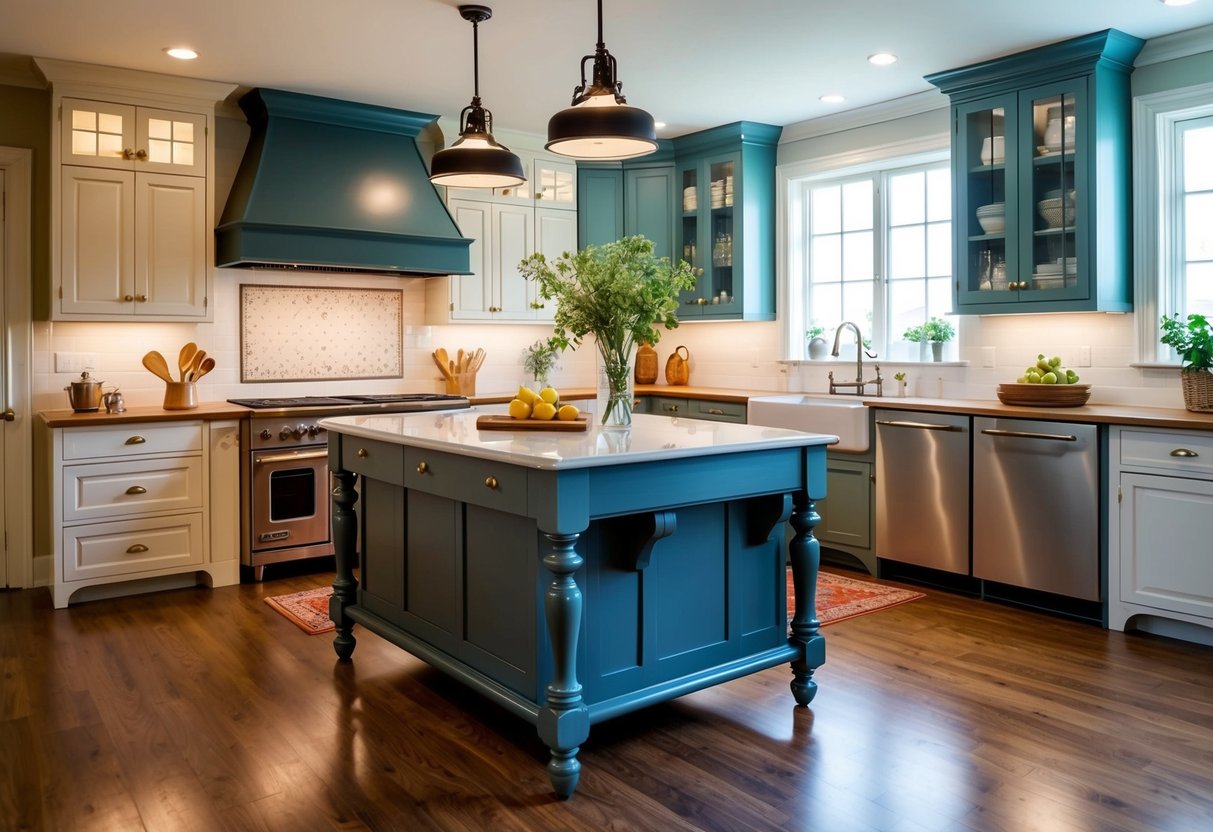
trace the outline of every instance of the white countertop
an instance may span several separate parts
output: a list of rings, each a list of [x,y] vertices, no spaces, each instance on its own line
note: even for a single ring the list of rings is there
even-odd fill
[[[346,416],[323,419],[319,424],[327,430],[358,437],[500,461],[539,469],[566,469],[601,466],[757,450],[829,444],[838,441],[836,436],[776,428],[640,414],[634,415],[633,427],[625,431],[603,431],[591,425],[585,432],[478,430],[475,423],[479,415],[505,413],[504,406],[494,405],[454,411]]]

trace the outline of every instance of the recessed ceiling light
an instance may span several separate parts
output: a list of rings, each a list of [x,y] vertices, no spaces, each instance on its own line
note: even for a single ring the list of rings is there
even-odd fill
[[[1183,6],[1188,5],[1196,1],[1194,0],[1161,0],[1164,5],[1173,6]]]
[[[667,127],[667,123],[660,121],[656,121],[654,125],[656,129],[662,129]]]
[[[842,103],[846,100],[844,96],[839,94],[828,94],[820,96],[819,100],[824,103],[831,104],[835,104]]]
[[[163,50],[168,56],[181,60],[192,60],[198,58],[198,53],[194,50],[187,47],[171,47]]]
[[[888,66],[898,61],[897,55],[885,52],[879,52],[868,56],[868,62],[876,66]]]

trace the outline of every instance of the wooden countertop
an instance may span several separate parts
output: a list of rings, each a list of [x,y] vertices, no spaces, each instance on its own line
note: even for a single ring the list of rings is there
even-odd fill
[[[173,421],[241,419],[252,411],[248,408],[223,401],[201,402],[196,408],[185,410],[166,410],[160,406],[132,406],[122,413],[106,413],[103,408],[95,412],[77,413],[70,409],[40,411],[39,416],[46,425],[52,428],[94,426],[101,426],[134,422],[166,422]]]
[[[1033,419],[1094,424],[1121,425],[1213,431],[1213,413],[1199,413],[1176,408],[1165,408],[1124,405],[1085,405],[1078,407],[1030,407],[1006,405],[995,399],[987,400],[914,398],[864,398],[863,403],[868,406],[888,409]]]

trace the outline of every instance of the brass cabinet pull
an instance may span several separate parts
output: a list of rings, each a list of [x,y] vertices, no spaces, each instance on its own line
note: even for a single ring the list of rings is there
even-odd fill
[[[134,485],[125,490],[127,495],[137,495],[146,494],[148,490],[144,487],[139,485]]]
[[[484,485],[488,488],[494,490],[498,489],[498,482],[496,478],[492,476],[485,477]]]
[[[122,158],[125,160],[129,160],[133,159],[135,155],[134,151],[128,148],[124,148],[122,152]]]
[[[4,421],[9,422],[15,421],[16,417],[15,411],[11,408],[6,408],[3,412],[2,416]]]
[[[370,455],[366,448],[357,448],[356,455],[361,458],[366,458]]]
[[[1178,448],[1171,451],[1169,455],[1173,457],[1182,458],[1196,458],[1200,455],[1198,453],[1185,448]]]
[[[133,295],[129,294],[124,294],[122,299],[126,302],[133,302],[135,299]]]
[[[702,297],[697,299],[696,303],[699,305],[705,305],[708,303],[707,302],[706,298],[702,298]]]
[[[146,439],[142,436],[138,435],[134,435],[125,440],[124,445],[135,445],[142,444],[146,443]]]
[[[149,549],[145,544],[133,544],[125,551],[129,554],[135,554],[147,552]]]
[[[668,412],[678,412],[678,405],[667,405],[664,409]]]
[[[709,408],[707,411],[708,414],[713,415],[724,415],[724,411],[720,409],[716,408]]]
[[[141,149],[135,152],[135,157],[136,159],[144,161],[148,159],[148,153],[145,149]]]
[[[148,297],[144,294],[139,294],[134,297],[137,302],[146,302]]]
[[[419,462],[416,468],[417,473],[421,474],[425,474],[429,472],[429,468],[428,464],[424,461]]]

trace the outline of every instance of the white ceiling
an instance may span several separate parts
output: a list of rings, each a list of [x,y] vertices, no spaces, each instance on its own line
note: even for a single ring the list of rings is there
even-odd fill
[[[659,0],[604,0],[605,44],[616,58],[627,99],[669,125],[659,133],[667,137],[741,119],[786,125],[933,89],[923,75],[1111,27],[1146,39],[1213,23],[1213,0],[1200,0],[1185,7],[1168,7],[1156,0]],[[3,0],[0,31],[0,70],[16,65],[15,56],[41,56],[282,89],[453,116],[470,101],[472,86],[472,27],[457,13],[458,0],[136,0]],[[480,26],[481,94],[500,128],[543,134],[550,114],[568,105],[582,56],[594,52],[597,8],[592,0],[489,0],[495,16]],[[202,53],[195,62],[167,59],[162,48],[185,44]],[[865,58],[875,51],[892,51],[901,60],[889,68],[872,67]],[[828,92],[847,96],[843,105],[825,105],[817,99]]]

